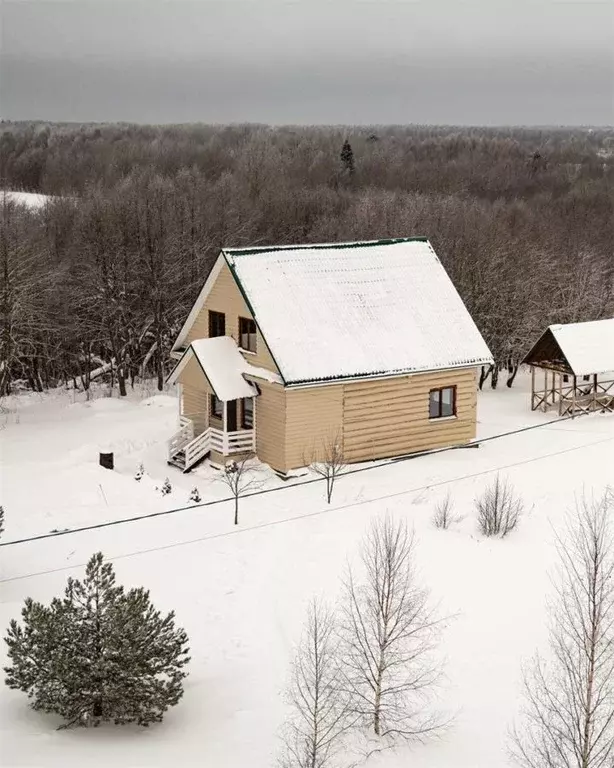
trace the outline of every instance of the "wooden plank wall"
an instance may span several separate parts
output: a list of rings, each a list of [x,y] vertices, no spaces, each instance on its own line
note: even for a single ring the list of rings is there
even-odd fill
[[[206,379],[197,361],[192,357],[177,379],[182,385],[182,414],[194,422],[195,434],[198,435],[208,427],[209,399],[211,392]]]
[[[348,383],[344,385],[344,423],[343,436],[344,452],[348,461],[354,462],[381,458],[468,442],[475,436],[477,394],[476,369],[464,369],[439,372],[365,382]],[[429,391],[435,387],[457,386],[457,418],[429,420]]]
[[[343,384],[303,389],[287,389],[286,394],[286,470],[304,466],[316,458],[320,458],[325,445],[338,438],[342,441],[343,399]]]
[[[255,419],[256,453],[259,459],[276,469],[282,471],[286,471],[286,392],[282,386],[258,380],[258,384],[261,394],[255,398]]]
[[[238,317],[253,318],[228,266],[224,263],[220,272],[203,307],[196,318],[186,337],[186,347],[193,339],[208,338],[208,311],[224,312],[226,318],[226,335],[232,336],[238,344]],[[259,331],[257,332],[256,353],[244,353],[245,357],[251,364],[271,371],[278,372],[277,368]]]

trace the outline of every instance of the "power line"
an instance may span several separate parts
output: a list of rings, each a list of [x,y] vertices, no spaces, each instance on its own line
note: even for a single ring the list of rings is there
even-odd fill
[[[348,509],[389,499],[478,477],[495,472],[529,464],[545,459],[583,449],[614,440],[613,437],[539,456],[461,476],[387,494],[369,499],[357,501],[335,507],[329,507],[316,511],[233,530],[214,534],[208,534],[198,538],[159,546],[107,558],[109,561],[113,561],[167,550],[211,540],[218,539],[311,518],[317,517],[330,512],[342,511]],[[22,575],[0,580],[0,584],[13,582],[75,569],[85,567],[88,563],[81,563]]]
[[[55,531],[0,543],[0,547],[6,547],[94,530],[165,516],[202,507],[208,507],[229,502],[233,497],[225,497],[191,505],[134,516],[60,531]],[[375,469],[402,461],[407,461],[426,456],[434,455],[445,452],[473,448],[490,441],[536,429],[549,427],[554,424],[579,417],[566,416],[541,424],[528,426],[479,439],[463,445],[448,446],[441,448],[409,454],[405,456],[397,457],[360,467],[344,471],[339,477],[343,477]],[[245,494],[243,498],[277,492],[322,481],[323,477],[316,477],[273,488],[262,489]]]

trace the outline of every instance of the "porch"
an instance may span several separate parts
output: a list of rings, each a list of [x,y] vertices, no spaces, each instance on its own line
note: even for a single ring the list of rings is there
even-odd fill
[[[208,426],[197,434],[194,422],[185,416],[180,416],[180,428],[171,438],[168,442],[168,463],[177,467],[186,472],[207,455],[213,452],[221,457],[231,457],[236,454],[255,452],[255,436],[254,429],[245,429],[229,431],[212,426]]]

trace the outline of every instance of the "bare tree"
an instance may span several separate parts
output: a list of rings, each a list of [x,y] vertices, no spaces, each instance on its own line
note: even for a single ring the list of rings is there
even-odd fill
[[[487,487],[482,496],[476,499],[476,504],[478,524],[481,533],[486,536],[496,536],[502,538],[515,529],[524,511],[524,504],[522,500],[516,493],[512,485],[507,479],[502,479],[498,473],[491,485]]]
[[[336,758],[342,745],[341,739],[351,725],[347,704],[347,696],[343,689],[339,666],[338,645],[334,614],[323,604],[315,599],[309,605],[307,619],[292,667],[292,677],[286,697],[293,713],[283,729],[283,751],[279,761],[280,768],[325,768],[336,764]]]
[[[310,465],[314,472],[325,479],[326,483],[326,487],[327,503],[330,505],[334,488],[335,480],[345,469],[347,465],[343,452],[341,436],[338,433],[323,440],[319,451],[313,450]]]
[[[256,470],[250,463],[250,458],[246,457],[240,460],[231,460],[227,462],[222,471],[220,477],[221,481],[225,483],[230,490],[234,499],[234,524],[238,526],[239,510],[239,498],[250,490],[255,490],[262,486],[262,480],[258,475]]]
[[[442,670],[434,654],[442,623],[429,606],[429,592],[417,585],[414,567],[415,538],[404,522],[395,522],[389,517],[374,520],[363,543],[361,557],[365,572],[363,584],[358,582],[350,567],[345,583],[345,598],[342,627],[344,676],[351,702],[351,709],[362,725],[372,728],[378,737],[387,737],[391,740],[424,740],[443,728],[444,722],[429,706]]]
[[[458,515],[454,514],[454,507],[450,491],[436,504],[432,520],[435,527],[442,529],[447,529],[454,523],[459,522],[462,518]]]
[[[525,702],[522,725],[514,729],[512,752],[517,763],[525,768],[611,768],[614,763],[614,522],[614,497],[609,489],[601,498],[581,499],[577,506],[577,518],[568,520],[565,532],[556,538],[560,562],[556,583],[556,598],[550,610],[550,639],[551,659],[546,661],[538,655],[530,669],[525,672]]]

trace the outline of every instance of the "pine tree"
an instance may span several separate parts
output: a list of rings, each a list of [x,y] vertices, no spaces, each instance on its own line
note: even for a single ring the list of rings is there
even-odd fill
[[[145,471],[143,463],[140,463],[135,474],[134,478],[137,482],[141,480],[145,472]]]
[[[354,156],[352,148],[347,138],[344,142],[341,152],[341,159],[344,170],[351,176],[355,171]]]
[[[166,495],[170,494],[172,490],[172,486],[171,485],[168,477],[166,477],[164,482],[160,490],[162,494],[162,495]]]
[[[197,487],[194,487],[191,492],[190,494],[189,501],[197,503],[201,501],[201,497],[199,491]]]
[[[125,592],[122,586],[116,586],[113,567],[98,552],[88,562],[84,582],[69,578],[63,599],[55,598],[47,607],[28,598],[22,610],[23,625],[12,620],[5,639],[11,665],[5,668],[7,686],[27,693],[34,709],[59,715],[66,721],[62,727],[96,725],[106,720],[117,724],[136,723],[143,726],[162,720],[164,712],[179,701],[183,692],[184,667],[189,662],[186,632],[175,628],[173,612],[164,617],[151,605],[148,591],[140,588]]]

